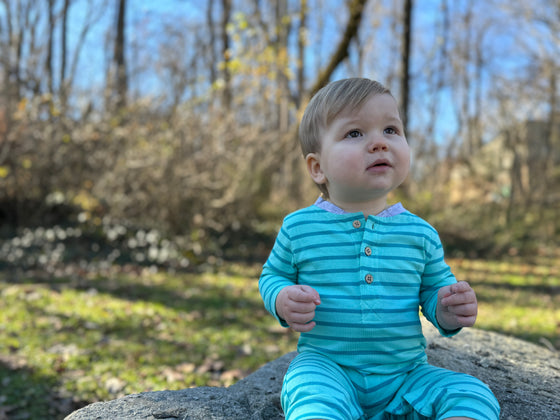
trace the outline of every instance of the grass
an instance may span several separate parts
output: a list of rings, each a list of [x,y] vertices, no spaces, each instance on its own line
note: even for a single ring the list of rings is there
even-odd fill
[[[560,350],[560,258],[541,258],[531,264],[519,261],[448,260],[457,278],[469,281],[477,293],[479,304],[479,314],[476,326],[481,329],[496,331]]]
[[[228,386],[267,362],[295,349],[297,335],[280,327],[264,309],[258,291],[259,266],[228,263],[217,269],[199,274],[190,273],[172,274],[128,265],[95,271],[80,271],[80,266],[50,275],[35,273],[18,274],[13,269],[0,272],[0,418],[18,419],[33,418],[58,419],[84,404],[149,390],[176,389],[205,385]],[[452,259],[448,261],[459,279],[468,280],[476,290],[479,300],[478,328],[501,332],[560,349],[560,266],[553,258],[535,264]]]

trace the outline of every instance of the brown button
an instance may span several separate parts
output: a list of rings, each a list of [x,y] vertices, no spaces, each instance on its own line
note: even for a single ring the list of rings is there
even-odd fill
[[[353,227],[356,228],[360,228],[361,226],[361,221],[359,220],[355,220],[353,223]]]
[[[367,246],[364,251],[367,256],[371,256],[372,254],[372,249],[368,246]]]
[[[373,280],[373,275],[369,274],[368,273],[365,277],[365,281],[369,284],[371,284],[372,283],[374,279]]]

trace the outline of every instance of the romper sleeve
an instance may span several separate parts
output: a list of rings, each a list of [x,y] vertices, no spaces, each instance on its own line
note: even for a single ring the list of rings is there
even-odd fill
[[[420,302],[423,314],[438,330],[444,336],[453,336],[459,332],[461,328],[451,331],[443,329],[438,323],[436,315],[438,292],[441,287],[456,283],[457,281],[450,268],[444,260],[444,253],[442,243],[437,233],[427,242],[426,251],[426,262],[422,278],[422,282],[420,292]]]
[[[288,324],[278,316],[276,309],[276,300],[279,293],[284,287],[297,284],[297,268],[294,262],[292,247],[292,242],[284,223],[279,232],[272,250],[263,268],[259,281],[259,290],[264,302],[265,307],[284,327],[288,327]]]

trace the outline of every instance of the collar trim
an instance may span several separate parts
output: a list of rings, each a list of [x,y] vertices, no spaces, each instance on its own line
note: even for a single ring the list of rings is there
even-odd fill
[[[349,214],[350,213],[340,208],[333,203],[327,200],[326,200],[321,196],[315,201],[314,205],[328,212],[339,215]],[[406,212],[406,210],[400,202],[395,204],[394,204],[380,212],[376,217],[389,217],[396,216],[402,213]]]

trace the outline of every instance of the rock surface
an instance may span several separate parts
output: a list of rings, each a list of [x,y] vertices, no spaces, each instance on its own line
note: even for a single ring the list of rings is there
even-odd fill
[[[502,408],[501,419],[514,420],[545,420],[560,419],[560,353],[510,337],[474,329],[466,329],[453,338],[442,338],[433,327],[426,325],[424,329],[428,342],[427,353],[431,364],[475,376],[487,383],[496,395]],[[203,387],[173,391],[148,392],[131,395],[111,401],[91,404],[69,415],[66,420],[125,419],[145,419],[216,420],[220,419],[247,420],[279,420],[284,418],[280,405],[279,398],[283,375],[296,352],[292,352],[266,365],[256,372],[228,388]]]

